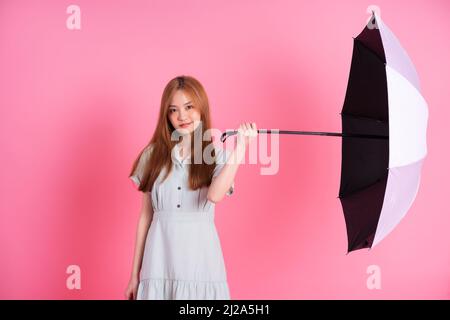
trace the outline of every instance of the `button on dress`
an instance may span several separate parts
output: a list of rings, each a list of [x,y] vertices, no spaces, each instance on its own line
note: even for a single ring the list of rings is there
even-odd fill
[[[166,173],[164,168],[149,193],[154,214],[146,239],[137,295],[137,300],[155,299],[162,300],[181,299],[188,300],[192,299],[201,300],[226,300],[230,299],[224,260],[219,238],[214,222],[215,204],[207,199],[208,186],[195,190],[189,190],[188,183],[190,155],[183,159],[180,155],[180,148],[177,144],[172,151],[173,168],[170,174],[165,181],[161,181]],[[216,164],[213,174],[213,179],[220,173],[231,153],[227,150],[214,146],[216,154]],[[134,175],[129,178],[139,187],[144,166],[151,152],[151,145],[142,154]],[[225,195],[230,196],[234,191],[234,182]]]

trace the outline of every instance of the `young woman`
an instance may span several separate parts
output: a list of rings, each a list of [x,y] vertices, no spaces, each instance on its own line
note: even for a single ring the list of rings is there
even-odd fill
[[[239,166],[245,156],[247,146],[257,135],[256,123],[244,123],[240,125],[234,150],[230,151],[216,146],[212,143],[210,132],[211,126],[210,110],[207,95],[199,81],[189,76],[181,76],[173,79],[166,85],[162,96],[158,122],[151,141],[140,153],[133,165],[130,177],[143,194],[141,211],[137,228],[136,241],[131,277],[125,295],[127,299],[230,299],[222,250],[214,221],[215,204],[221,201],[225,195],[230,196],[234,191],[234,179]]]

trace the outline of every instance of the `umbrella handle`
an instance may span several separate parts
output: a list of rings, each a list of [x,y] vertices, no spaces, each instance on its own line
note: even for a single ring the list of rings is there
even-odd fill
[[[389,136],[377,135],[361,134],[347,133],[322,132],[300,131],[281,130],[273,129],[258,129],[257,131],[258,133],[275,134],[285,134],[308,135],[314,135],[329,136],[344,137],[359,138],[374,139],[378,139],[385,140],[389,138]],[[239,132],[236,130],[232,130],[230,131],[226,131],[222,134],[220,139],[222,143],[226,140],[230,136],[235,135]]]

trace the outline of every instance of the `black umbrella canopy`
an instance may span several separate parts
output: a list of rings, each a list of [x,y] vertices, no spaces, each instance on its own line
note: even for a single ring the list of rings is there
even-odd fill
[[[365,140],[342,137],[342,152],[341,179],[339,195],[342,205],[346,221],[348,240],[348,251],[371,247],[374,239],[376,229],[383,203],[388,174],[389,160],[389,140],[375,139]],[[366,27],[354,40],[352,60],[345,101],[341,112],[343,133],[354,133],[389,136],[388,92],[385,65],[386,60],[379,29]]]

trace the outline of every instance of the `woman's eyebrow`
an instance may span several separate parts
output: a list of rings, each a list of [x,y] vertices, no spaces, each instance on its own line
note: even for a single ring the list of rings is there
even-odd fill
[[[192,101],[187,101],[189,102],[184,103],[184,105],[190,104],[191,102]],[[169,105],[169,107],[178,107],[175,105]]]

